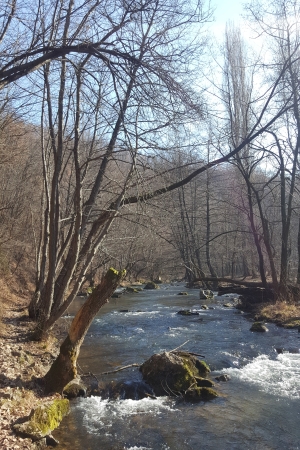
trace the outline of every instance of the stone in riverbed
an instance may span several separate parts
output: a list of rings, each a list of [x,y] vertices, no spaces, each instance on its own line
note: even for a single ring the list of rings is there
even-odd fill
[[[177,314],[185,316],[198,315],[199,315],[199,312],[195,311],[187,310],[181,310],[177,312]]]
[[[213,382],[205,378],[210,371],[208,365],[203,361],[199,360],[194,356],[187,352],[179,351],[173,352],[164,352],[160,354],[155,354],[144,363],[140,368],[144,379],[153,389],[155,395],[159,396],[163,395],[176,396],[180,396],[186,400],[193,401],[209,400],[218,396],[217,392],[212,389]]]
[[[214,294],[213,291],[209,290],[200,289],[200,294],[199,292],[200,299],[212,299],[214,298]]]
[[[229,375],[227,374],[224,374],[220,375],[214,378],[219,382],[226,382],[230,380],[231,379]]]
[[[134,287],[129,286],[126,288],[126,292],[131,293],[138,293],[139,291],[138,289]]]
[[[254,322],[251,327],[250,330],[250,331],[259,332],[267,332],[268,330],[268,329],[264,324],[263,322]]]
[[[218,396],[217,392],[213,389],[209,387],[204,387],[200,388],[197,388],[185,391],[184,399],[191,402],[206,401],[212,400],[218,397]]]
[[[148,281],[144,287],[144,289],[149,289],[147,290],[154,289],[159,289],[159,286],[155,283],[151,281],[149,283]]]
[[[65,387],[63,391],[63,395],[68,399],[71,399],[79,397],[85,397],[86,395],[86,388],[81,382],[77,381],[72,381]]]

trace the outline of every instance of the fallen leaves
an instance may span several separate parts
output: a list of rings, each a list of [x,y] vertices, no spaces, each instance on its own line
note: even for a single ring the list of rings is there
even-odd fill
[[[0,338],[0,447],[1,450],[32,450],[35,446],[30,439],[23,439],[15,435],[11,427],[16,420],[22,417],[28,416],[33,408],[46,401],[59,397],[58,395],[44,397],[42,392],[35,380],[43,376],[47,371],[52,360],[50,354],[39,343],[28,341],[26,334],[32,325],[30,322],[19,322],[19,318],[25,312],[15,306],[23,306],[21,305],[14,305],[9,309],[5,309],[4,316],[6,323]]]

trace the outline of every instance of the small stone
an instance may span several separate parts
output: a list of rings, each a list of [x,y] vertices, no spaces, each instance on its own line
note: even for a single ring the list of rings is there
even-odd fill
[[[254,322],[251,327],[250,330],[250,331],[259,332],[267,332],[268,330],[268,329],[264,324],[263,322]]]
[[[214,378],[219,382],[226,382],[230,380],[232,378],[227,374],[223,374],[221,375],[220,375]]]
[[[177,312],[177,314],[186,316],[195,315],[199,315],[199,312],[195,311],[187,310],[181,310]]]

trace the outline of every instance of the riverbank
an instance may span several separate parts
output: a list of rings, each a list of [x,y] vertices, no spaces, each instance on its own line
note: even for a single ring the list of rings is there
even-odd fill
[[[29,336],[33,328],[33,323],[28,319],[26,307],[29,299],[14,296],[10,293],[2,291],[1,306],[0,335],[0,365],[1,369],[0,376],[0,419],[1,423],[0,434],[0,450],[33,450],[37,448],[31,439],[24,439],[15,435],[11,427],[19,419],[29,415],[32,409],[56,398],[60,398],[59,394],[45,396],[37,381],[44,376],[53,360],[58,347],[57,342],[54,338],[48,344],[29,341]]]
[[[276,303],[270,304],[260,305],[257,309],[255,313],[255,319],[262,321],[271,322],[288,329],[297,328],[300,332],[300,305],[286,303],[277,301]]]
[[[223,295],[227,293],[235,293],[240,296],[239,301],[238,308],[248,313],[256,320],[274,323],[285,328],[300,328],[300,299],[296,302],[274,301],[274,295],[272,289],[264,289],[260,287],[250,287],[229,285],[224,283],[219,286],[219,294]]]

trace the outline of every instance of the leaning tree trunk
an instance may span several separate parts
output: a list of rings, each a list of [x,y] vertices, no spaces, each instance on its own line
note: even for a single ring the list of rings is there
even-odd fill
[[[81,345],[92,321],[99,310],[104,304],[108,303],[109,299],[121,280],[125,275],[125,271],[120,271],[110,268],[99,284],[92,293],[76,315],[70,327],[67,337],[60,347],[60,352],[57,358],[44,378],[45,382],[45,392],[61,392],[65,386],[77,376],[77,369],[76,365]]]

